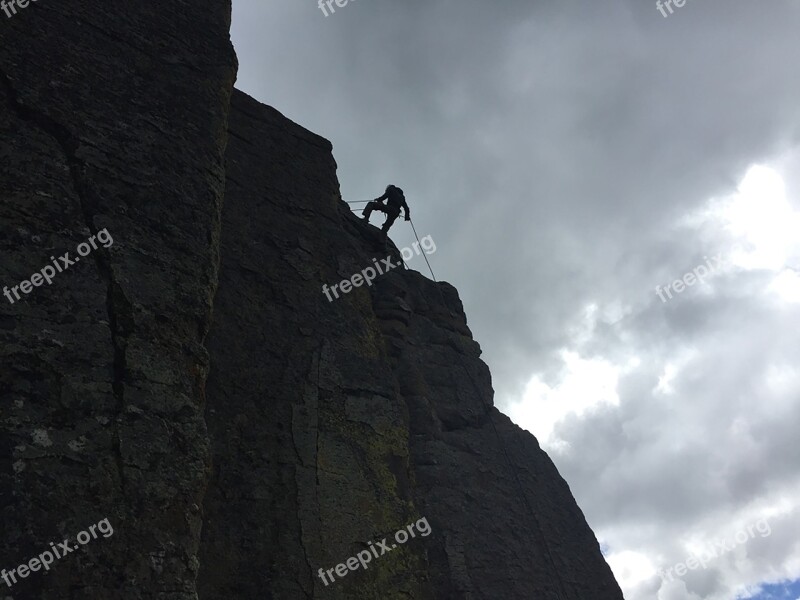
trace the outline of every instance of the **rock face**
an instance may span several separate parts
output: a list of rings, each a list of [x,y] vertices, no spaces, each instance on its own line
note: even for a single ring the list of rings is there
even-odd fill
[[[387,257],[397,264],[401,256],[340,202],[331,144],[232,88],[236,65],[228,35],[230,7],[226,2],[158,4],[87,0],[64,3],[39,1],[8,19],[0,14],[0,167],[1,285],[10,289],[0,302],[0,570],[10,571],[97,524],[106,519],[111,526],[47,568],[0,581],[2,600],[124,599],[171,600],[351,598],[620,600],[622,596],[570,491],[534,438],[493,408],[490,374],[470,333],[456,289],[399,267],[330,302],[322,290]],[[360,552],[369,558],[368,566],[342,575],[335,568]],[[14,287],[54,264],[52,282]],[[414,535],[400,545],[393,534],[410,526]]]
[[[396,247],[385,248],[374,227],[361,223],[340,199],[330,144],[241,93],[235,91],[231,109],[219,287],[208,345],[211,357],[206,418],[212,439],[214,468],[205,500],[199,588],[200,599],[400,598],[617,600],[623,597],[566,483],[530,434],[519,429],[493,407],[490,374],[471,335],[456,289],[445,283],[436,284],[416,272],[396,268],[338,298],[322,290],[386,258],[401,262]],[[395,532],[422,519],[430,526],[429,536],[418,535],[343,576],[317,573],[331,569],[385,537],[391,546]]]
[[[0,286],[15,287],[69,251],[68,260],[81,259],[14,302],[0,295],[0,569],[12,570],[68,538],[72,547],[78,534],[106,518],[115,533],[95,539],[43,569],[0,584],[0,599],[196,599],[197,550],[209,461],[208,440],[203,413],[208,356],[203,344],[217,281],[218,246],[228,108],[237,63],[228,36],[230,8],[227,2],[134,3],[117,0],[74,0],[67,3],[40,0],[9,18],[0,12],[0,212],[2,259]],[[104,229],[112,240],[80,258],[77,247]]]

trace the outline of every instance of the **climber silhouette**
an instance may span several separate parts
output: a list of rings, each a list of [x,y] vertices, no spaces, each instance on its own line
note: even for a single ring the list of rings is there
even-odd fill
[[[405,199],[402,189],[393,185],[388,185],[383,195],[368,203],[362,212],[364,220],[368,222],[372,212],[377,210],[386,214],[386,219],[381,228],[382,232],[387,233],[390,228],[400,214],[401,208],[405,209],[405,221],[410,220],[410,211]],[[383,200],[387,200],[387,205],[383,204]]]

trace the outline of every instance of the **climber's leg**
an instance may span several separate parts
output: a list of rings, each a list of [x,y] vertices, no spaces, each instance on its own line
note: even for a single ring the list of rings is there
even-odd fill
[[[367,204],[362,212],[363,218],[365,221],[369,221],[370,216],[373,211],[377,210],[385,213],[385,208],[380,202],[372,201]]]
[[[399,210],[397,211],[392,211],[386,210],[387,217],[381,229],[385,233],[387,233],[389,229],[393,224],[399,215],[400,214]]]

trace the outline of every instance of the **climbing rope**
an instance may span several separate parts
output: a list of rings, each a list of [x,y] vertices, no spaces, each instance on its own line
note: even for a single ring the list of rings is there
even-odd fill
[[[427,258],[427,254],[423,252],[422,254],[427,264],[432,276],[434,282],[438,282],[434,274],[431,266]],[[414,226],[413,221],[409,218],[409,222],[410,222],[416,238],[419,247],[421,246],[421,242]],[[437,288],[438,290],[438,285]]]
[[[430,263],[427,258],[427,254],[423,253],[423,257],[428,267],[434,282],[438,282],[433,271]],[[421,242],[414,225],[412,220],[409,217],[409,221],[412,227],[414,234],[419,245],[418,247],[421,247]],[[363,201],[346,201],[347,204],[354,204],[367,203],[372,201],[370,200],[365,200]],[[356,208],[349,209],[353,212],[357,212],[359,210]],[[401,258],[408,269],[408,265],[406,264],[404,259]]]

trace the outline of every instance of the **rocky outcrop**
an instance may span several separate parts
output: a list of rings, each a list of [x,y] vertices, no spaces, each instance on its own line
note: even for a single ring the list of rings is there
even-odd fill
[[[219,221],[222,202],[227,114],[236,65],[228,34],[231,6],[226,2],[160,3],[78,0],[65,3],[40,0],[9,18],[0,13],[0,157],[0,211],[2,259],[0,286],[15,287],[65,254],[75,263],[36,288],[23,287],[14,303],[0,296],[0,568],[12,570],[68,538],[74,547],[77,535],[107,517],[114,534],[101,535],[43,570],[0,584],[0,597],[15,599],[196,599],[197,551],[209,457],[203,408],[208,356],[203,345],[217,281]],[[94,236],[97,249],[78,257],[78,246]],[[100,231],[107,230],[113,244],[96,243]]]
[[[352,215],[340,198],[331,144],[232,88],[236,65],[228,37],[230,7],[226,2],[163,4],[41,0],[3,21],[0,30],[0,157],[1,284],[9,293],[0,299],[0,569],[17,571],[10,584],[0,578],[0,598],[11,600],[115,599],[174,600],[345,598],[621,600],[621,594],[571,493],[535,440],[492,407],[491,380],[454,288],[399,267],[330,302],[322,290],[386,258],[399,265],[398,249]],[[341,576],[336,567],[384,538],[389,544],[364,567]],[[64,541],[75,551],[32,573],[16,569]],[[393,533],[417,524],[407,543],[393,544]],[[105,519],[113,532],[79,538]]]
[[[340,199],[330,144],[238,91],[232,101],[219,287],[208,344],[211,357],[206,418],[212,439],[214,469],[206,497],[199,587],[200,599],[239,598],[416,598],[615,600],[623,598],[570,491],[534,438],[493,408],[490,375],[469,330],[456,289],[445,283],[436,284],[414,271],[397,268],[337,299],[321,289],[347,278],[387,256],[400,263],[396,247],[384,245],[375,228],[360,222]],[[423,518],[431,525],[431,535],[415,538],[334,581],[318,576],[379,540]]]

